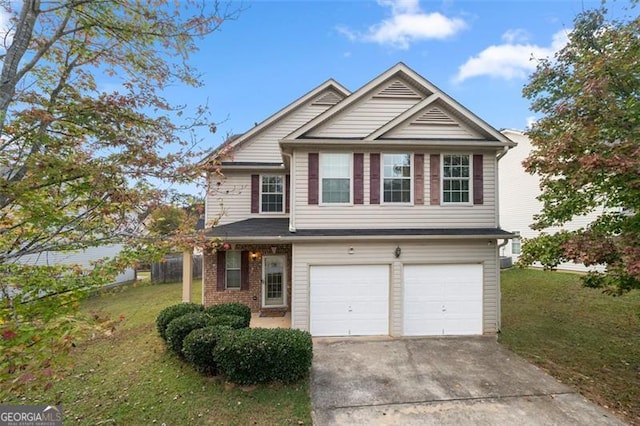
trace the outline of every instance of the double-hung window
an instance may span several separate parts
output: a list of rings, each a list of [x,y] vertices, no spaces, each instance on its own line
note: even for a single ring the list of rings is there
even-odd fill
[[[226,251],[226,280],[225,285],[227,289],[241,289],[241,251]]]
[[[470,155],[466,154],[443,154],[443,203],[470,203],[470,178],[471,174],[470,159]]]
[[[263,175],[261,178],[261,213],[280,213],[284,212],[284,181],[283,176],[275,176]]]
[[[383,154],[383,162],[382,166],[383,172],[383,203],[411,203],[411,181],[412,177],[411,168],[411,154],[403,154]]]
[[[352,170],[352,154],[348,153],[320,153],[321,202],[324,204],[334,203],[341,204],[347,204],[351,203],[351,190],[352,186],[351,182]]]
[[[513,238],[511,242],[511,254],[514,255],[520,255],[521,253],[521,240],[519,232],[518,233],[517,231],[513,233],[517,236]]]

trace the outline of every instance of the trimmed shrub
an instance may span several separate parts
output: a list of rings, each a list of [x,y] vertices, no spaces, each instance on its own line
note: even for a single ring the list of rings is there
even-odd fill
[[[206,327],[211,318],[203,312],[191,312],[174,319],[170,322],[166,329],[166,341],[168,348],[178,355],[182,356],[183,341],[188,334],[194,330]]]
[[[156,324],[158,332],[163,340],[167,341],[166,332],[167,327],[171,321],[185,314],[195,312],[203,311],[204,307],[200,304],[190,303],[182,303],[170,306],[162,310],[158,315],[156,319]]]
[[[208,322],[209,326],[227,326],[233,329],[240,329],[249,327],[244,317],[236,315],[219,315],[210,318]]]
[[[192,364],[197,371],[211,375],[216,375],[218,371],[217,365],[213,357],[213,351],[221,334],[229,332],[232,328],[228,326],[220,325],[222,326],[209,326],[191,331],[184,339],[182,351],[185,360]]]
[[[255,328],[236,330],[220,335],[214,350],[214,357],[219,369],[229,381],[244,385],[274,381],[289,382],[296,381],[306,376],[311,366],[312,356],[312,342],[311,335],[307,332],[295,329],[272,329]]]
[[[250,322],[251,318],[251,309],[247,305],[237,302],[230,303],[224,303],[210,306],[205,309],[205,312],[209,315],[213,317],[224,315],[235,315],[243,317],[246,321],[246,325],[241,328],[245,328],[249,327]]]

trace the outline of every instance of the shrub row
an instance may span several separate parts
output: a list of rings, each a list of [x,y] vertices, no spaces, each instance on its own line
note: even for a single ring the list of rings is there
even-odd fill
[[[216,305],[203,309],[201,305],[183,303],[168,307],[159,314],[156,322],[159,333],[165,340],[169,349],[193,365],[196,370],[205,374],[224,374],[229,381],[244,385],[274,381],[291,382],[298,380],[305,376],[311,367],[312,353],[312,342],[310,334],[301,330],[248,328],[251,316],[250,308],[239,303],[232,303]]]

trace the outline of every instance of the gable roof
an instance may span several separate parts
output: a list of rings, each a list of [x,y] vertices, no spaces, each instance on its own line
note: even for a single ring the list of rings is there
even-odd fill
[[[223,148],[228,149],[240,147],[246,141],[257,135],[317,96],[325,92],[325,94],[315,99],[314,104],[323,105],[333,105],[337,103],[342,99],[349,96],[351,92],[339,83],[333,79],[329,79],[264,120],[243,134],[235,135],[229,138],[222,144],[215,149],[202,160],[203,163],[216,156],[220,153]]]
[[[513,146],[512,142],[497,130],[471,112],[436,86],[414,71],[403,63],[398,63],[374,79],[340,102],[319,115],[284,138],[284,143],[306,139],[329,139],[311,136],[330,121],[334,120],[349,109],[373,96],[377,98],[391,97],[415,100],[405,110],[369,134],[360,138],[354,138],[361,140],[372,141],[400,126],[406,125],[409,120],[414,120],[428,114],[434,102],[438,102],[444,110],[451,111],[463,128],[474,129],[470,134],[472,140],[474,134],[478,135],[475,139],[491,140],[494,146]],[[441,110],[424,118],[433,120],[451,118],[449,114]]]

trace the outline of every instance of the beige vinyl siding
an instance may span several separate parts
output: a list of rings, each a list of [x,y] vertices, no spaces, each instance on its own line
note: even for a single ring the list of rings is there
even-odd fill
[[[480,205],[448,206],[442,205],[430,205],[428,196],[424,205],[414,205],[370,204],[370,159],[368,150],[354,150],[358,152],[365,152],[364,161],[364,204],[343,206],[321,205],[307,205],[308,183],[308,152],[295,152],[295,196],[293,200],[296,204],[295,209],[295,226],[299,229],[316,229],[387,228],[452,228],[497,227],[495,175],[496,165],[495,153],[490,151],[484,152],[483,168],[484,172],[484,203]],[[425,151],[424,194],[429,194],[430,190],[428,151]]]
[[[392,138],[399,139],[450,139],[476,139],[481,138],[481,135],[459,124],[449,125],[429,125],[408,123],[402,126],[397,127],[384,134],[380,139]]]
[[[382,98],[372,98],[355,106],[309,132],[306,136],[315,137],[356,138],[363,138],[390,121],[420,101],[420,99]]]
[[[310,321],[309,302],[309,267],[316,265],[345,265],[354,264],[389,265],[391,269],[390,298],[390,327],[392,335],[399,336],[403,334],[402,324],[403,320],[403,265],[444,264],[483,264],[483,334],[497,333],[499,325],[499,292],[497,250],[495,241],[484,240],[474,241],[431,241],[419,242],[398,240],[393,242],[323,243],[297,243],[293,245],[293,261],[292,272],[293,276],[292,327],[309,331]],[[401,246],[402,254],[397,260],[394,256],[394,251],[397,246]],[[354,254],[349,254],[351,247]]]
[[[329,108],[332,105],[315,105],[307,104],[294,111],[255,136],[241,144],[232,155],[232,161],[239,162],[259,162],[282,163],[283,161],[278,141],[283,138]]]
[[[249,218],[288,217],[288,213],[251,213],[251,172],[227,172],[222,180],[220,180],[220,185],[215,184],[218,180],[214,179],[210,187],[211,188],[206,198],[206,223],[210,224],[218,217],[220,225],[244,220]],[[262,174],[284,174],[279,172],[270,172]],[[260,174],[256,172],[252,174]]]

